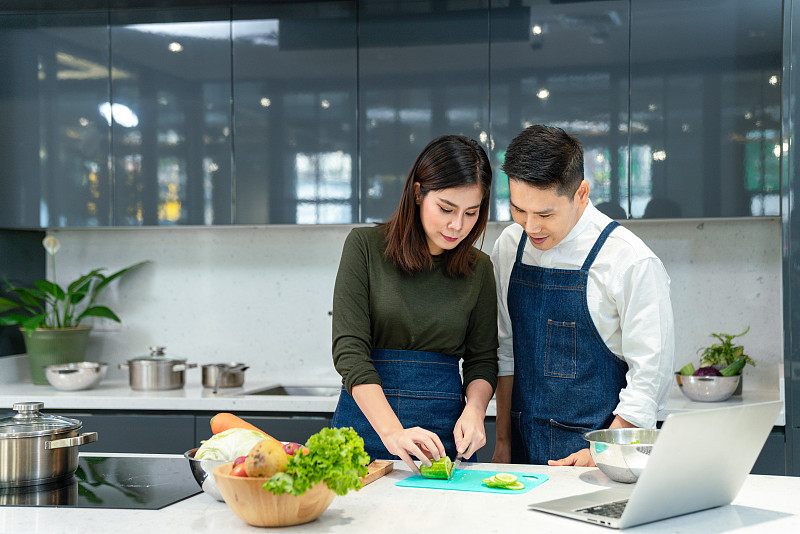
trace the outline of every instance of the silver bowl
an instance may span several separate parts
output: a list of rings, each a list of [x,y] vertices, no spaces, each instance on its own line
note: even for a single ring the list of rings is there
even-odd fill
[[[192,474],[196,481],[203,491],[218,501],[223,502],[224,500],[213,476],[213,470],[218,466],[227,463],[229,460],[209,460],[211,459],[201,460],[195,459],[194,456],[198,448],[194,448],[184,453],[184,457],[188,460]]]
[[[598,468],[612,480],[625,483],[632,483],[636,481],[645,467],[654,444],[658,435],[658,429],[628,428],[617,428],[613,429],[604,429],[587,432],[583,437],[588,441],[591,455]]]
[[[45,366],[45,375],[49,383],[58,390],[73,391],[90,389],[96,386],[105,376],[108,368],[108,364],[102,363],[84,361],[82,362],[59,364],[54,364]]]
[[[676,373],[675,377],[680,390],[685,396],[694,401],[707,402],[716,402],[726,400],[733,395],[741,379],[741,375],[727,376],[686,376]]]

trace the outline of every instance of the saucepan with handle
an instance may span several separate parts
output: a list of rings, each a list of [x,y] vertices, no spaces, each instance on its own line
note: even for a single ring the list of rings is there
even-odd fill
[[[216,394],[219,388],[231,388],[242,387],[244,383],[245,372],[249,367],[242,363],[236,362],[227,363],[207,364],[202,366],[202,383],[204,388],[213,388],[213,392]]]

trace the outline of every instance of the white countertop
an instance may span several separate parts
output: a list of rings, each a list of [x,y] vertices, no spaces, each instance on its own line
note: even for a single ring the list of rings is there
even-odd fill
[[[161,391],[135,391],[131,389],[127,380],[104,380],[94,389],[74,392],[60,391],[48,385],[33,385],[29,379],[10,383],[0,383],[0,412],[5,408],[9,411],[15,402],[40,401],[44,403],[44,410],[120,410],[143,411],[260,412],[334,413],[339,396],[283,396],[249,395],[244,393],[276,385],[276,381],[247,377],[243,388],[223,388],[216,396],[207,388],[203,388],[195,375],[180,389]],[[782,384],[776,389],[758,390],[744,389],[742,396],[734,396],[724,402],[695,402],[688,399],[674,386],[665,408],[658,413],[658,420],[662,421],[671,413],[777,400],[783,401]],[[340,386],[336,382],[318,383],[306,383],[299,381],[281,381],[282,385],[328,386]],[[776,426],[785,426],[785,405],[775,422]],[[493,399],[487,409],[487,416],[496,416],[496,407]],[[12,359],[18,356],[0,359],[13,363]]]
[[[480,534],[517,532],[602,533],[613,532],[602,527],[528,510],[529,504],[618,485],[595,468],[586,468],[488,464],[475,464],[465,468],[504,471],[543,473],[550,477],[549,481],[522,495],[437,490],[395,487],[395,483],[411,474],[402,462],[395,462],[395,470],[358,491],[334,499],[330,507],[316,520],[284,531],[295,533],[438,533]],[[6,533],[66,533],[165,534],[182,533],[205,534],[263,532],[267,530],[249,526],[238,518],[225,504],[202,493],[160,510],[89,509],[65,507],[0,507],[0,531]],[[725,506],[636,527],[636,532],[648,533],[797,532],[800,527],[796,497],[800,492],[800,478],[750,475],[732,505]]]

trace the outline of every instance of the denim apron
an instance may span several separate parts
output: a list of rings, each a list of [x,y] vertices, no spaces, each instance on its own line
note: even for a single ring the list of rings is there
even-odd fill
[[[523,231],[510,278],[507,301],[513,331],[514,375],[511,409],[512,442],[510,459],[514,463],[546,464],[548,460],[560,459],[588,446],[582,434],[593,429],[607,428],[613,420],[613,411],[619,402],[619,394],[625,385],[627,365],[612,353],[601,338],[590,316],[586,294],[589,269],[609,235],[619,224],[613,221],[605,227],[579,270],[545,268],[522,264],[522,255],[529,236]]]
[[[390,405],[404,428],[418,426],[437,434],[445,447],[448,456],[455,459],[456,449],[453,433],[456,422],[461,415],[465,404],[462,389],[458,358],[440,353],[419,351],[374,349],[370,352],[372,360],[381,378],[383,391]],[[332,427],[352,427],[365,440],[365,450],[371,459],[401,459],[390,454],[350,394],[343,386],[332,422]]]

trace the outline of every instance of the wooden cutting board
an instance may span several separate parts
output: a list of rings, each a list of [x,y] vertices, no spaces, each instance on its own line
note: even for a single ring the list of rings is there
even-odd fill
[[[368,484],[387,474],[393,470],[393,462],[390,460],[373,460],[368,466],[368,473],[365,477],[361,477],[361,480],[364,485]]]

